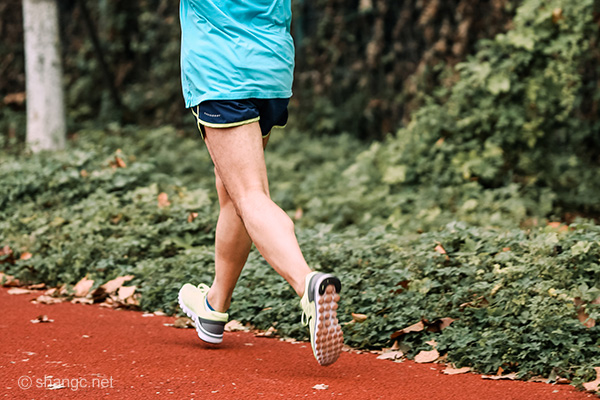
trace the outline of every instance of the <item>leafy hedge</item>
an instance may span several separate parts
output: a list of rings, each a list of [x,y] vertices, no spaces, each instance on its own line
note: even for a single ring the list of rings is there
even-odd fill
[[[565,215],[566,210],[594,216],[597,211],[599,169],[597,155],[598,116],[592,112],[599,97],[587,78],[597,73],[596,52],[588,50],[598,44],[597,1],[526,0],[518,10],[512,30],[484,43],[474,57],[448,73],[451,85],[440,89],[397,135],[368,146],[347,135],[317,138],[291,131],[274,134],[267,156],[273,198],[296,219],[298,238],[310,264],[343,277],[344,295],[340,313],[348,344],[365,348],[389,345],[392,333],[422,319],[432,321],[446,316],[456,320],[441,332],[410,333],[399,338],[409,357],[428,347],[425,342],[433,337],[451,361],[489,373],[502,370],[554,378],[559,375],[580,383],[593,377],[592,367],[600,366],[599,326],[586,328],[579,319],[600,319],[600,305],[592,303],[600,297],[600,229],[593,222]],[[33,258],[0,265],[6,271],[26,280],[73,284],[86,274],[100,284],[119,275],[133,274],[141,291],[143,309],[176,312],[176,293],[184,281],[209,281],[212,275],[214,228],[217,212],[210,159],[199,141],[168,127],[153,130],[113,127],[107,131],[82,131],[64,153],[34,155],[3,152],[0,164],[0,242],[19,253],[30,252]],[[281,334],[301,338],[307,334],[299,322],[297,298],[287,284],[253,252],[234,295],[231,317],[265,328],[275,325]],[[351,323],[351,312],[368,315],[364,323]],[[568,216],[570,227],[547,223]],[[157,198],[164,191],[171,204],[159,206]]]
[[[401,337],[401,345],[410,358],[429,345],[425,343],[433,337],[450,361],[492,374],[500,367],[507,371],[517,371],[524,377],[533,375],[569,377],[575,384],[590,379],[593,366],[600,365],[599,327],[587,328],[576,317],[585,310],[593,320],[600,318],[600,306],[590,303],[600,295],[600,227],[581,221],[567,230],[550,227],[530,229],[479,227],[459,221],[419,235],[411,224],[397,229],[374,225],[369,229],[342,225],[338,208],[330,203],[317,214],[307,204],[331,195],[341,207],[350,196],[369,203],[369,194],[357,190],[359,183],[335,193],[305,192],[317,180],[332,180],[351,165],[364,146],[348,137],[315,140],[294,131],[274,135],[268,154],[273,197],[298,218],[298,209],[307,210],[298,221],[297,233],[308,262],[315,267],[341,275],[344,287],[340,315],[348,344],[365,349],[391,345],[390,334],[415,322],[448,317],[457,320],[440,333],[412,333]],[[0,265],[1,269],[26,281],[73,285],[85,275],[95,280],[96,286],[119,275],[134,274],[144,309],[176,312],[176,293],[184,281],[208,282],[212,279],[214,230],[218,206],[213,188],[212,165],[200,141],[183,137],[170,127],[147,131],[128,128],[106,132],[84,131],[65,153],[30,155],[4,155],[0,168],[0,244],[14,248],[17,258],[26,251],[34,257]],[[256,251],[252,253],[235,292],[231,317],[264,328],[275,326],[281,334],[305,339],[307,330],[300,324],[298,300],[287,284],[268,266]],[[364,323],[351,323],[351,312],[368,315]],[[159,207],[158,194],[167,192],[170,205]],[[576,296],[587,306],[581,312],[574,306]],[[191,212],[198,213],[193,222],[188,220]]]

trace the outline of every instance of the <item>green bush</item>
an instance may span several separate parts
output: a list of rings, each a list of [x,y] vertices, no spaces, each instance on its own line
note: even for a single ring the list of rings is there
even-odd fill
[[[341,275],[344,287],[340,313],[347,344],[363,349],[391,345],[390,334],[422,319],[431,321],[448,316],[456,320],[441,333],[411,333],[400,338],[401,346],[410,358],[428,347],[427,340],[436,339],[439,351],[448,353],[448,360],[489,374],[501,367],[525,377],[533,375],[569,377],[576,383],[589,380],[600,360],[598,327],[585,328],[578,319],[574,298],[581,298],[591,319],[600,319],[600,306],[589,303],[600,295],[600,228],[581,221],[566,231],[550,227],[530,229],[480,227],[464,222],[454,222],[418,235],[413,227],[367,226],[345,226],[351,205],[363,202],[378,210],[362,180],[334,194],[316,181],[331,182],[356,164],[356,154],[365,150],[362,144],[348,137],[315,139],[290,131],[275,134],[266,156],[272,177],[272,196],[294,216],[298,208],[308,210],[297,222],[297,235],[310,266]],[[132,274],[139,289],[142,309],[176,313],[176,294],[183,282],[211,282],[214,262],[214,231],[218,209],[209,157],[200,140],[183,136],[173,129],[142,130],[114,128],[108,135],[98,131],[81,132],[66,152],[16,155],[4,154],[0,166],[0,245],[14,249],[17,258],[26,251],[34,257],[0,265],[3,270],[25,281],[73,285],[84,276],[95,280],[95,287],[117,276]],[[306,329],[299,322],[299,301],[287,283],[254,251],[250,257],[234,294],[231,317],[264,329],[275,326],[282,335],[306,339]],[[318,213],[307,204],[331,195],[335,203],[324,202]],[[170,206],[158,207],[158,194],[168,193]],[[351,312],[368,315],[364,323],[352,323]],[[191,211],[198,215],[191,223],[187,220]],[[434,250],[440,244],[448,254]],[[415,201],[426,199],[414,194]]]

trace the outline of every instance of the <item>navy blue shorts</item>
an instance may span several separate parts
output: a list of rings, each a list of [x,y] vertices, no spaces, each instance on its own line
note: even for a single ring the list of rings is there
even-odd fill
[[[289,99],[256,99],[231,100],[210,100],[204,101],[198,105],[191,108],[192,113],[196,119],[198,127],[204,140],[205,134],[204,126],[214,128],[229,128],[255,122],[259,122],[262,135],[264,137],[268,136],[273,127],[284,127],[288,119],[288,109]]]

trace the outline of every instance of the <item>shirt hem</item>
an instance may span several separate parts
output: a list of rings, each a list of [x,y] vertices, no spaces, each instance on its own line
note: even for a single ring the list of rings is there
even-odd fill
[[[254,98],[260,99],[283,98],[289,98],[293,95],[292,91],[272,91],[268,92],[260,91],[245,91],[243,92],[219,93],[207,93],[197,98],[193,97],[185,100],[186,108],[194,107],[207,100],[240,100]]]

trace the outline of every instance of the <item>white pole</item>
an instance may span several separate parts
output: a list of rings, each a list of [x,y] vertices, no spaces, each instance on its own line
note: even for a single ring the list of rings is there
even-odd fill
[[[27,118],[27,142],[33,151],[48,150],[56,150],[64,148],[66,137],[66,130],[62,73],[58,24],[58,9],[56,0],[23,0],[26,74]]]

